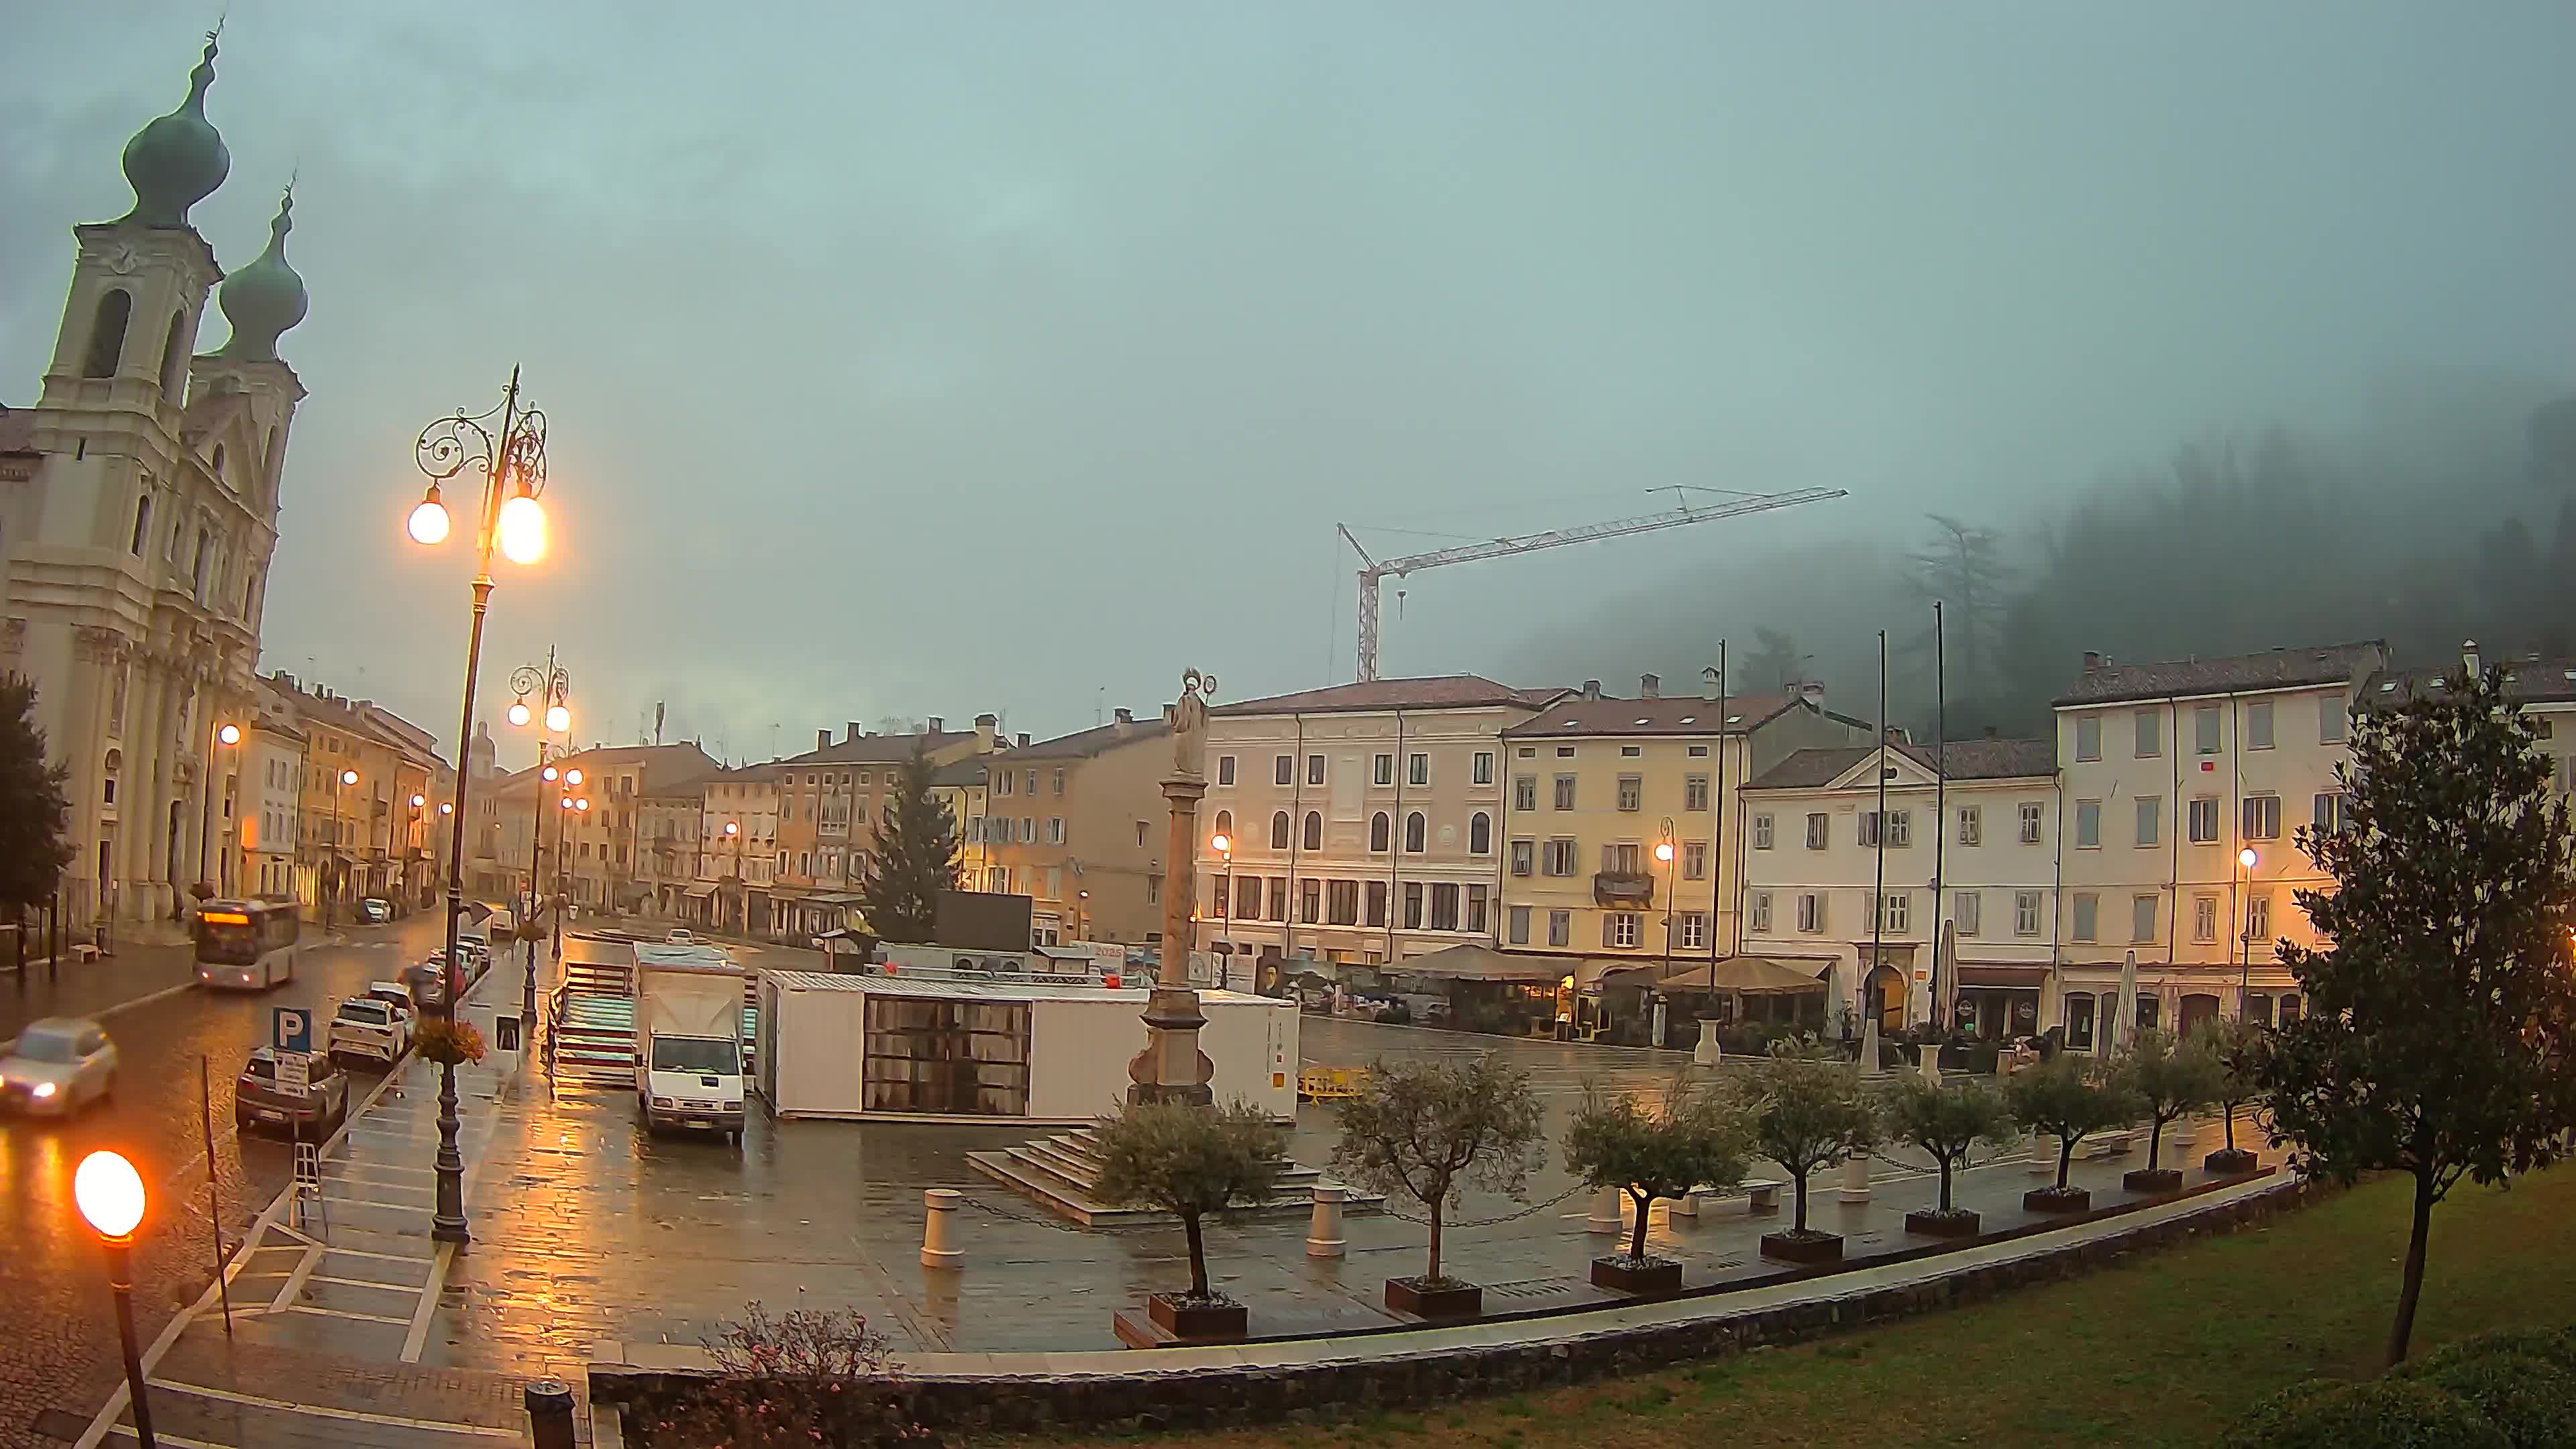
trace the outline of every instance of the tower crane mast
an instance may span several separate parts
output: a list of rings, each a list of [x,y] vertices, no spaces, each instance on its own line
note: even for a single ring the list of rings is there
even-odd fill
[[[1544,532],[1471,543],[1380,561],[1373,557],[1347,524],[1335,525],[1364,563],[1358,574],[1358,680],[1367,681],[1378,678],[1379,591],[1382,580],[1432,568],[1491,559],[1764,512],[1847,496],[1847,490],[1818,488],[1762,495],[1736,496],[1722,503],[1694,508],[1684,496],[1675,510],[1613,519]]]

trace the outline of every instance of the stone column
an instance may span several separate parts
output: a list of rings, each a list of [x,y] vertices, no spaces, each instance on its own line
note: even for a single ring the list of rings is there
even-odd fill
[[[1171,710],[1175,772],[1161,783],[1170,811],[1163,889],[1164,920],[1159,971],[1142,1018],[1148,1029],[1147,1045],[1130,1063],[1130,1102],[1180,1102],[1204,1106],[1212,1102],[1213,1063],[1199,1048],[1198,1033],[1205,1020],[1189,975],[1189,957],[1195,944],[1194,887],[1198,803],[1206,791],[1202,762],[1206,714],[1204,696],[1215,680],[1193,669],[1184,673],[1182,694]]]

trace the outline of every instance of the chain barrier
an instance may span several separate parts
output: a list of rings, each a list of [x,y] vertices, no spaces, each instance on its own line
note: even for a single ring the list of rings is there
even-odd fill
[[[1530,1204],[1512,1212],[1490,1218],[1463,1222],[1443,1220],[1443,1230],[1484,1228],[1519,1220],[1559,1206],[1590,1191],[1579,1185],[1547,1201]],[[1427,1215],[1415,1215],[1386,1203],[1376,1210],[1401,1221],[1428,1227],[1430,1220]]]

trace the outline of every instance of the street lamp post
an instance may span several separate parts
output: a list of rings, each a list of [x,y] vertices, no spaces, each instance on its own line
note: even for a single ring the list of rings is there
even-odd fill
[[[145,1213],[145,1191],[138,1173],[128,1160],[114,1151],[97,1151],[84,1158],[74,1172],[74,1197],[80,1214],[100,1238],[105,1256],[137,1439],[143,1449],[155,1449],[157,1442],[151,1425],[146,1377],[141,1361],[131,1302],[131,1249],[134,1231]]]
[[[345,889],[347,878],[347,864],[336,859],[340,856],[344,821],[341,803],[341,791],[344,786],[355,786],[360,776],[352,769],[345,769],[333,777],[333,839],[331,843],[331,855],[341,868],[336,872],[332,889],[325,897],[323,923],[326,929],[332,924],[332,910],[337,898]]]
[[[742,892],[742,880],[741,847],[738,821],[727,821],[723,832],[734,847],[734,860],[733,879],[736,884],[738,893]]]
[[[1654,846],[1653,855],[1665,874],[1666,905],[1658,983],[1670,976],[1673,942],[1675,879],[1678,873],[1675,863],[1674,823],[1669,816],[1662,821],[1663,838]],[[1660,1047],[1664,1044],[1658,1033],[1649,1046]]]
[[[565,831],[559,829],[556,858],[558,887],[552,921],[552,954],[559,963],[562,956],[562,921],[566,902],[570,896],[571,875],[567,861],[570,849],[564,837]],[[568,829],[580,824],[580,818],[589,812],[592,804],[587,796],[565,798],[562,803],[564,808],[563,824]],[[577,786],[582,783],[583,774],[577,767],[565,771],[566,786]]]
[[[205,778],[201,783],[200,881],[207,884],[210,892],[214,889],[215,878],[213,869],[208,863],[211,840],[211,811],[217,775],[215,753],[210,748],[206,759]],[[227,722],[216,728],[213,736],[215,744],[227,748],[236,746],[241,738],[239,725]]]
[[[2258,863],[2259,858],[2254,848],[2248,845],[2239,852],[2237,862],[2244,872],[2246,879],[2239,892],[2241,907],[2240,935],[2241,947],[2240,982],[2238,1017],[2242,1021],[2250,1006],[2250,958],[2253,935],[2252,931],[2250,887],[2252,874]]]
[[[546,518],[538,497],[546,483],[546,420],[542,411],[521,406],[518,371],[515,367],[498,408],[472,417],[461,412],[428,425],[416,440],[415,459],[430,483],[406,522],[409,536],[425,546],[444,542],[451,524],[440,494],[442,483],[479,470],[485,483],[474,536],[477,570],[471,582],[471,624],[461,700],[458,763],[469,761],[483,629],[492,590],[491,555],[496,545],[512,563],[534,564],[546,549]],[[462,1244],[470,1238],[464,1211],[454,1064],[442,1064],[432,1238]],[[446,962],[455,963],[463,909],[461,832],[451,832],[447,880]],[[441,1011],[452,1027],[455,1019],[454,991],[440,992]],[[457,791],[460,806],[468,799],[471,770],[459,769]],[[498,415],[498,435],[486,423]]]
[[[1223,861],[1224,898],[1225,904],[1223,913],[1224,951],[1219,953],[1220,971],[1220,990],[1230,990],[1230,965],[1233,946],[1231,939],[1231,916],[1233,900],[1233,888],[1231,882],[1231,838],[1221,831],[1212,837],[1211,844]]]

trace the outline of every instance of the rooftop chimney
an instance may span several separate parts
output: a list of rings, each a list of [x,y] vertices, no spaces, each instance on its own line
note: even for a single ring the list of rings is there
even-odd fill
[[[1646,699],[1660,699],[1660,683],[1659,676],[1653,673],[1645,673],[1640,676],[1640,697]]]
[[[1597,678],[1584,680],[1582,687],[1582,697],[1587,700],[1598,700],[1602,697],[1601,692],[1601,681]]]
[[[2464,641],[2462,647],[2463,664],[2469,676],[2474,680],[2480,673],[2480,658],[2476,641],[2470,639]]]
[[[932,716],[927,719],[927,732],[935,735],[944,732],[944,717]]]
[[[1017,747],[1025,748],[1031,744],[1031,735],[1027,732],[1018,732],[1015,737],[1015,743]]]
[[[859,721],[845,721],[844,743],[858,739],[862,734],[862,727]]]
[[[1719,672],[1714,666],[1704,668],[1701,673],[1700,698],[1706,701],[1718,701],[1722,693],[1722,684]]]
[[[1132,710],[1121,707],[1114,710],[1114,727],[1116,736],[1123,739],[1133,734],[1134,724]]]
[[[976,715],[975,724],[979,752],[989,753],[995,745],[998,723],[997,715],[990,713]]]
[[[2083,669],[2088,674],[2098,671],[2105,662],[2101,652],[2088,650],[2083,653]]]
[[[817,735],[817,750],[828,748],[832,743],[832,739],[828,728],[818,728]]]
[[[1999,727],[1989,724],[1983,729],[1983,738],[1990,740],[1999,739]]]

